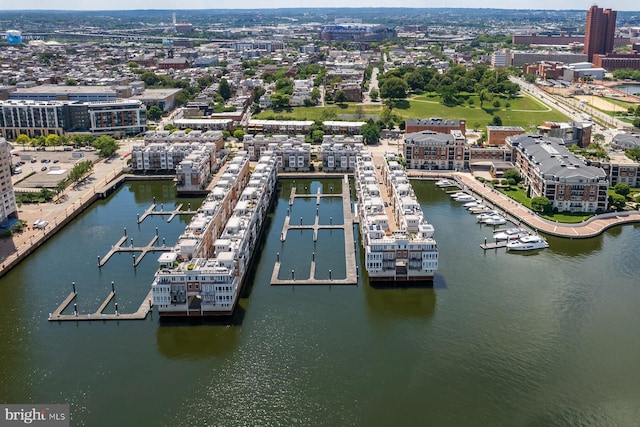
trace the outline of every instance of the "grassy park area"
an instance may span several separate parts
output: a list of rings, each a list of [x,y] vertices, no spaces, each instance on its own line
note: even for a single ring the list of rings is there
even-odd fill
[[[484,102],[481,109],[478,96],[470,95],[463,105],[449,106],[442,105],[440,96],[433,94],[414,96],[404,101],[397,102],[392,114],[400,115],[403,119],[438,117],[455,120],[462,119],[466,120],[469,128],[482,128],[491,123],[494,115],[500,116],[504,126],[520,126],[527,130],[535,127],[544,121],[568,121],[569,119],[561,113],[547,107],[528,95],[525,95],[510,99],[498,99],[499,107],[493,107],[494,100]],[[382,103],[364,105],[353,103],[347,103],[343,105],[329,105],[325,107],[294,107],[280,111],[265,110],[252,117],[257,119],[310,120],[335,120],[346,115],[352,120],[366,120],[366,117],[380,114],[383,107]]]

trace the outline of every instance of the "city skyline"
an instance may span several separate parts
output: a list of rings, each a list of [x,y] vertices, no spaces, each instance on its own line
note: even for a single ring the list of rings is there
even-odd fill
[[[303,4],[289,0],[280,0],[270,3],[266,8],[264,2],[253,0],[242,2],[222,1],[214,6],[209,2],[201,0],[189,0],[185,1],[169,0],[157,0],[150,6],[150,2],[139,0],[115,0],[107,4],[101,3],[89,3],[77,0],[62,0],[54,4],[41,0],[26,0],[22,2],[4,4],[0,10],[85,10],[90,11],[113,10],[179,10],[202,9],[266,9],[289,8],[344,8],[344,2],[337,0],[311,1]],[[620,11],[638,11],[640,8],[634,0],[624,0],[614,3],[606,3],[598,4],[591,1],[577,0],[571,0],[560,5],[549,0],[539,1],[529,0],[515,4],[506,0],[502,0],[493,3],[489,9],[574,10],[586,10],[595,4],[603,8],[614,8]],[[479,0],[467,0],[461,4],[443,0],[436,0],[429,3],[429,8],[487,8],[486,2]],[[380,8],[389,7],[389,3],[381,0],[372,1],[357,0],[350,4],[349,8]],[[393,7],[427,8],[422,0],[405,0],[398,4],[393,4]]]

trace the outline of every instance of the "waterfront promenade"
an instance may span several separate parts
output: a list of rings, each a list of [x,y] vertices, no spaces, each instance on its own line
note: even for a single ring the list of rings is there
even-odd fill
[[[489,186],[485,185],[476,179],[472,174],[459,172],[406,170],[410,179],[428,179],[451,178],[455,179],[463,190],[473,193],[477,197],[488,201],[511,217],[533,229],[554,236],[568,238],[586,238],[595,237],[611,227],[624,224],[640,222],[640,211],[633,211],[615,212],[598,215],[590,218],[586,221],[574,224],[559,223],[545,219],[536,214],[526,207]]]
[[[60,194],[59,201],[39,204],[22,204],[18,210],[18,216],[25,224],[23,231],[8,237],[0,239],[0,277],[34,251],[50,237],[96,200],[99,194],[103,193],[116,184],[121,177],[123,169],[126,165],[126,158],[118,157],[128,152],[128,147],[123,146],[118,154],[111,159],[95,163],[92,175],[77,185],[68,187]],[[49,222],[47,226],[42,229],[33,227],[33,223],[38,219]]]

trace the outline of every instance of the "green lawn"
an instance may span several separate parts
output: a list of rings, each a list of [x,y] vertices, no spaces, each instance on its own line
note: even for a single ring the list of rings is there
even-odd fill
[[[564,213],[554,213],[541,215],[543,218],[561,223],[567,223],[571,224],[576,223],[580,223],[593,216],[592,214],[563,212]],[[514,200],[531,209],[531,199],[526,196],[526,189],[512,187],[509,189],[498,189],[500,191]]]
[[[467,102],[462,106],[448,107],[440,103],[440,96],[419,95],[398,103],[392,112],[406,119],[438,117],[455,120],[462,119],[467,120],[467,128],[482,128],[491,123],[494,113],[502,119],[502,124],[506,126],[520,126],[527,130],[531,130],[544,121],[552,121],[565,122],[570,120],[558,111],[549,109],[528,95],[523,96],[512,99],[499,99],[501,107],[495,109],[492,105],[493,101],[485,102],[481,109],[479,99],[475,94],[469,97],[475,101],[469,106]],[[332,120],[325,117],[340,117],[340,115],[356,115],[356,103],[348,103],[343,106],[331,105],[324,107],[295,107],[279,112],[271,110],[265,110],[252,117],[256,119],[325,120]],[[364,115],[378,115],[382,109],[382,104],[364,105],[361,110]],[[352,120],[364,120],[366,119],[353,117]],[[508,109],[504,106],[507,102],[511,105]]]
[[[409,108],[396,108],[394,112],[406,118],[417,118],[440,117],[447,119],[465,119],[469,128],[476,128],[476,123],[480,129],[491,122],[494,114],[500,117],[504,126],[520,126],[529,131],[544,121],[550,121],[565,122],[570,120],[558,111],[549,109],[528,95],[511,99],[499,99],[501,107],[495,109],[492,105],[493,101],[485,101],[481,109],[478,96],[473,95],[469,97],[475,101],[472,105],[465,104],[461,106],[448,107],[440,103],[440,97],[436,96],[420,95],[409,100]],[[511,105],[508,109],[504,107],[507,102]]]

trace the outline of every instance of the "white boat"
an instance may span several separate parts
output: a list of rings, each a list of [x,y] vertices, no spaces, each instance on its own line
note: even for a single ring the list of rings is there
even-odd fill
[[[435,185],[441,188],[455,186],[456,184],[446,179],[442,179],[437,181],[436,181]]]
[[[476,216],[477,220],[480,222],[488,218],[500,214],[496,211],[494,210],[490,210]]]
[[[477,200],[473,200],[475,201],[471,201],[464,204],[462,205],[467,209],[469,209],[475,207],[482,204],[481,203],[481,202]]]
[[[499,215],[493,215],[481,221],[483,223],[489,225],[501,225],[506,224],[507,220],[503,217]]]
[[[523,251],[541,249],[547,248],[549,246],[546,240],[542,237],[538,235],[527,235],[515,240],[507,242],[506,250],[511,251]]]
[[[473,196],[465,194],[465,195],[454,198],[453,200],[457,202],[469,202],[476,201],[476,200]]]
[[[482,213],[489,212],[491,209],[487,206],[482,204],[478,204],[478,205],[468,208],[469,212],[477,215]]]
[[[450,195],[452,199],[453,199],[464,196],[468,196],[468,194],[464,192],[456,192]]]
[[[496,240],[515,240],[525,236],[529,235],[529,233],[526,229],[522,228],[510,228],[494,234],[493,237]]]

